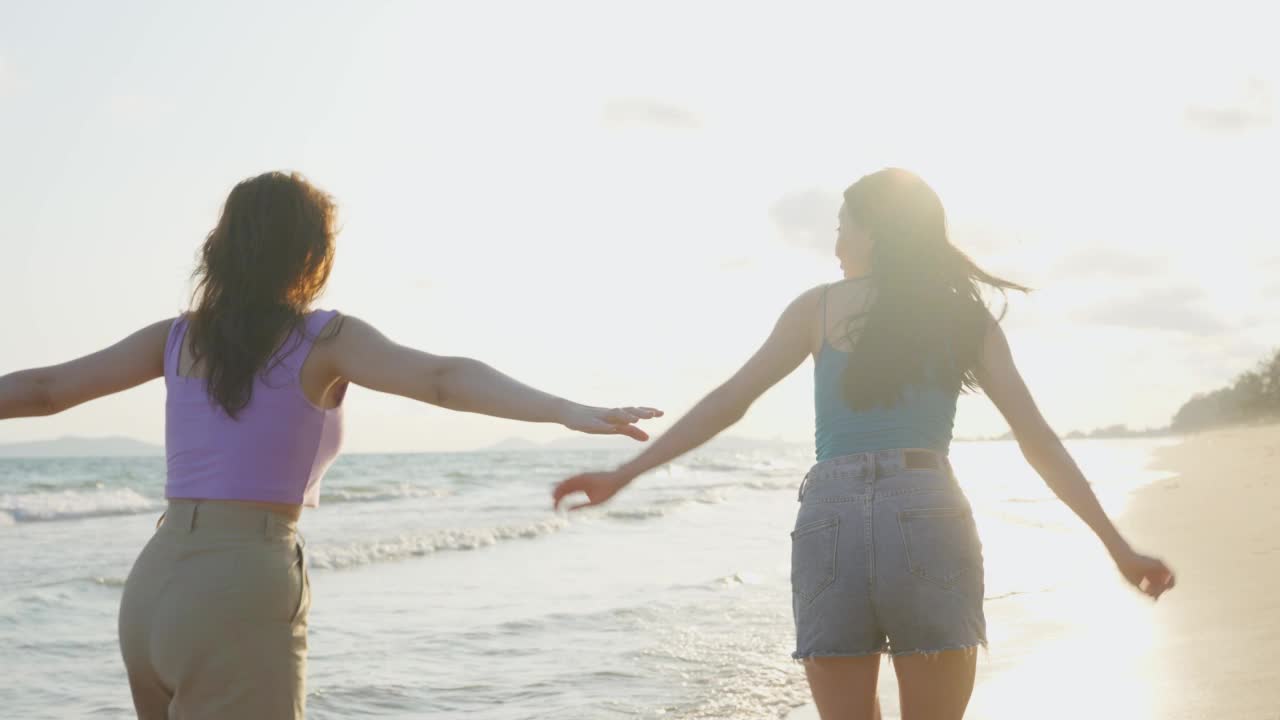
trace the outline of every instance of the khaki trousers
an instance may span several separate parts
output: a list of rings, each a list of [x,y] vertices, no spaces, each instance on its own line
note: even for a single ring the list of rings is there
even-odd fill
[[[155,533],[138,558],[125,585],[119,617],[119,637],[136,710],[140,720],[203,720],[210,719],[279,720],[304,718],[307,633],[310,592],[303,546],[294,522],[272,512],[229,503],[172,500]]]

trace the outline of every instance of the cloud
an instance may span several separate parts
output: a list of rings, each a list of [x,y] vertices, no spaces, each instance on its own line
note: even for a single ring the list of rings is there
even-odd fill
[[[644,98],[620,98],[607,101],[602,110],[602,121],[605,126],[616,129],[641,127],[684,130],[701,128],[701,121],[694,112],[678,105],[657,100]]]
[[[1224,133],[1239,132],[1268,127],[1273,124],[1275,112],[1275,95],[1271,85],[1259,78],[1250,78],[1235,97],[1220,102],[1191,104],[1185,109],[1185,119],[1190,125],[1203,131]]]
[[[1140,330],[1158,330],[1188,334],[1202,337],[1220,335],[1233,329],[1227,324],[1197,305],[1203,291],[1186,285],[1152,290],[1143,295],[1116,299],[1081,311],[1077,319],[1087,323]]]
[[[1280,300],[1280,279],[1277,279],[1270,282],[1263,288],[1262,293],[1264,299],[1271,300]]]
[[[1134,278],[1139,277],[1150,277],[1164,270],[1168,264],[1165,258],[1147,256],[1103,247],[1105,248],[1091,248],[1063,257],[1052,269],[1053,273],[1079,277],[1096,277],[1100,276]]]
[[[158,120],[162,120],[174,114],[176,109],[171,103],[164,99],[159,97],[141,94],[120,94],[109,97],[107,105],[107,112],[111,118],[125,125],[149,125]]]
[[[722,271],[737,271],[749,269],[756,265],[755,259],[748,257],[739,257],[726,260],[719,263],[717,267]]]
[[[3,57],[0,57],[0,98],[8,95],[10,90],[12,90],[16,84],[13,72],[11,68],[6,62]]]
[[[769,210],[770,218],[787,244],[825,252],[831,251],[835,240],[838,213],[842,198],[839,194],[819,189],[809,189],[785,194],[772,204]]]

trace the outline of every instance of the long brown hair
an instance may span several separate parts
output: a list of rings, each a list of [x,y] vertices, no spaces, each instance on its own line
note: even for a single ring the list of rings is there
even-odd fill
[[[890,168],[862,177],[843,193],[846,216],[870,236],[873,299],[859,326],[850,330],[851,358],[844,378],[845,400],[855,410],[896,404],[906,387],[928,384],[967,391],[977,388],[975,373],[989,316],[982,294],[983,285],[1003,293],[1008,290],[1027,291],[1026,287],[986,273],[949,241],[943,205],[935,192],[921,178],[905,170]]]
[[[233,418],[250,403],[255,377],[269,370],[268,363],[286,338],[304,329],[304,314],[326,285],[333,264],[336,205],[331,197],[296,173],[270,172],[241,181],[229,194],[216,227],[209,233],[200,253],[189,332],[193,359],[202,366],[210,397]]]

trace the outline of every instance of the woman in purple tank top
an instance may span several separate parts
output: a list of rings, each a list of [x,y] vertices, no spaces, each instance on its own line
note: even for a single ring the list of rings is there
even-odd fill
[[[436,356],[393,343],[364,320],[311,308],[326,284],[334,260],[335,208],[332,198],[296,174],[272,172],[243,181],[228,196],[220,220],[203,245],[192,311],[148,326],[106,350],[60,365],[17,372],[0,377],[0,419],[48,415],[163,377],[166,383],[167,509],[126,583],[119,619],[121,647],[139,718],[301,718],[304,712],[309,590],[303,546],[295,528],[303,506],[318,505],[320,479],[338,452],[342,438],[342,403],[349,382],[451,409],[525,421],[558,423],[578,432],[648,438],[635,424],[663,413],[647,407],[604,408],[581,405],[526,386],[474,359]]]

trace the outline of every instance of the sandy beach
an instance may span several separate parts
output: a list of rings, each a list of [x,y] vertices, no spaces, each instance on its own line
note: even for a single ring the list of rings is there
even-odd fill
[[[1117,521],[1138,549],[1161,555],[1178,573],[1178,586],[1154,606],[1125,589],[1117,577],[1099,583],[1093,598],[1063,590],[1056,609],[1069,633],[1020,623],[1012,634],[1002,625],[999,603],[988,602],[992,652],[979,660],[979,678],[967,718],[998,720],[1029,717],[1072,717],[1077,711],[1104,718],[1273,720],[1280,717],[1280,535],[1280,425],[1218,430],[1194,435],[1156,452],[1156,467],[1173,475],[1138,491]],[[891,665],[882,668],[880,694],[888,717],[897,717]],[[790,720],[813,720],[819,716],[811,705],[792,712]]]
[[[1165,613],[1161,644],[1164,656],[1162,684],[1167,700],[1162,718],[1179,719],[1221,718],[1265,720],[1280,717],[1280,576],[1280,537],[1276,530],[1280,512],[1280,425],[1214,431],[1196,436],[1160,453],[1160,464],[1178,475],[1143,492],[1123,524],[1140,541],[1163,552],[1178,574],[1179,586],[1160,602]]]

